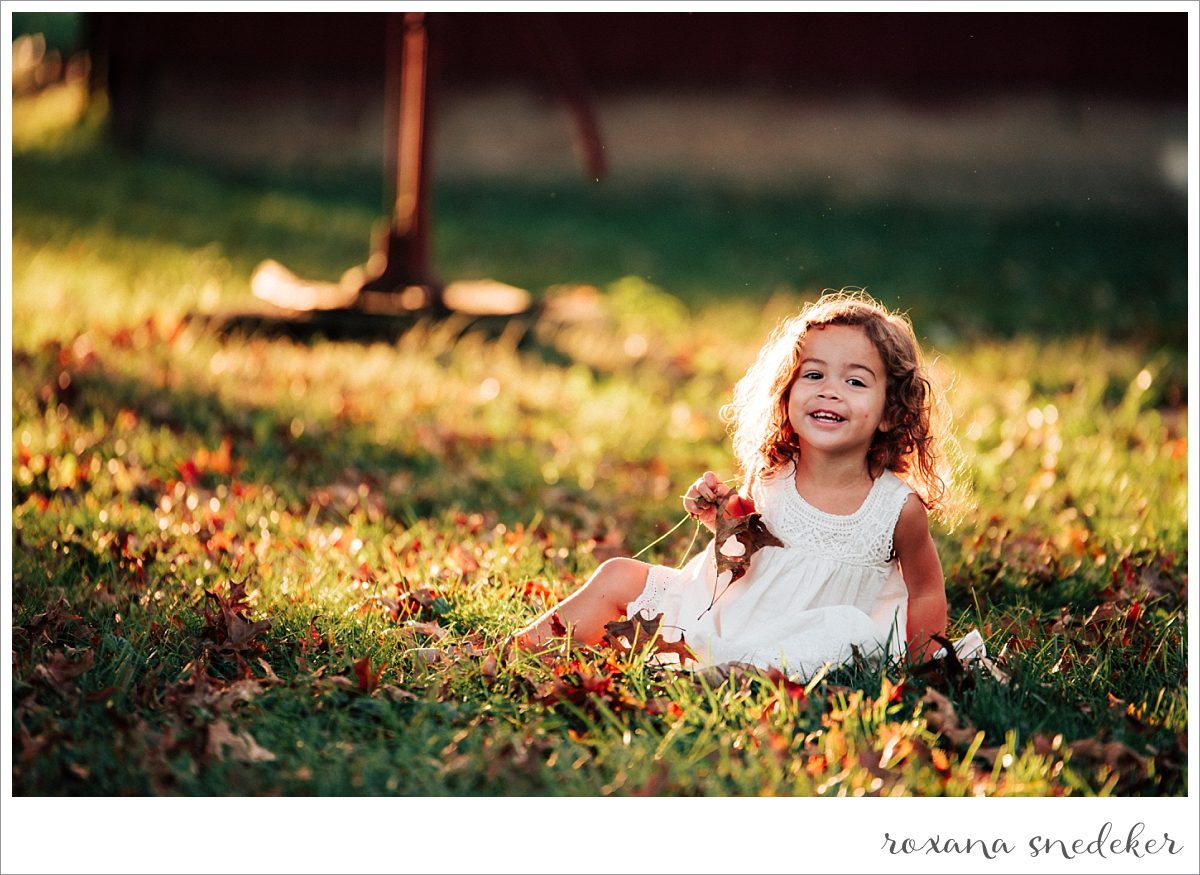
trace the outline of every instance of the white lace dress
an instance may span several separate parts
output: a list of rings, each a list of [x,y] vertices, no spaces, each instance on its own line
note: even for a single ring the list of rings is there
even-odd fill
[[[751,559],[747,573],[714,600],[716,540],[682,567],[652,566],[643,592],[626,607],[628,617],[638,612],[648,619],[662,613],[660,632],[668,642],[682,637],[698,658],[698,667],[736,661],[779,668],[794,677],[808,678],[826,663],[839,664],[851,658],[853,644],[866,656],[903,653],[907,620],[907,589],[893,551],[893,535],[899,515],[911,489],[891,471],[877,478],[859,509],[850,515],[835,515],[817,509],[799,496],[790,466],[753,488],[752,497],[765,525],[786,546],[761,548]]]

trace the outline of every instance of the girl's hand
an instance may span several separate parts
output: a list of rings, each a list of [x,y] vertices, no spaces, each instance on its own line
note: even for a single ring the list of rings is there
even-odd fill
[[[689,487],[683,499],[683,507],[693,518],[697,519],[709,529],[715,531],[716,508],[719,502],[725,502],[731,494],[729,487],[722,483],[715,473],[707,471]]]

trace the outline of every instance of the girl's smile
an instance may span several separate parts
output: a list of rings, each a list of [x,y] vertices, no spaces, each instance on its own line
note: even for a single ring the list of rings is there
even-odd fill
[[[862,329],[855,326],[832,325],[810,331],[804,340],[803,358],[788,397],[788,418],[803,448],[840,455],[853,452],[865,454],[883,423],[883,415],[886,398],[886,371],[878,350]]]

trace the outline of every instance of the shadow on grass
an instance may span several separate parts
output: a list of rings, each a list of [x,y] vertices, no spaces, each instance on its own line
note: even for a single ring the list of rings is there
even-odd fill
[[[627,274],[641,276],[695,307],[734,296],[761,302],[780,289],[811,293],[827,287],[863,286],[890,305],[907,310],[928,332],[948,339],[1024,333],[1047,336],[1089,333],[1185,348],[1187,213],[1170,207],[1135,215],[1100,209],[1086,213],[1051,207],[1022,210],[941,208],[901,203],[850,202],[820,191],[749,191],[680,182],[587,184],[443,179],[435,187],[434,262],[445,279],[488,276],[539,292],[555,284],[583,282],[603,286]],[[162,157],[136,157],[119,151],[92,133],[93,141],[58,151],[23,151],[13,156],[14,229],[34,243],[70,234],[101,232],[195,248],[215,245],[245,277],[262,260],[273,257],[307,278],[331,280],[366,258],[372,225],[381,217],[378,186],[350,178],[342,184],[254,179]]]

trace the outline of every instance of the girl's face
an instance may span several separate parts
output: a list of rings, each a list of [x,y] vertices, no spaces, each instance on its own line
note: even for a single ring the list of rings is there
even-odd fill
[[[803,342],[800,367],[788,395],[788,413],[790,424],[797,434],[802,451],[838,456],[861,455],[864,460],[878,429],[887,427],[883,420],[886,397],[886,369],[877,348],[862,329],[856,326],[830,325],[809,330]]]

